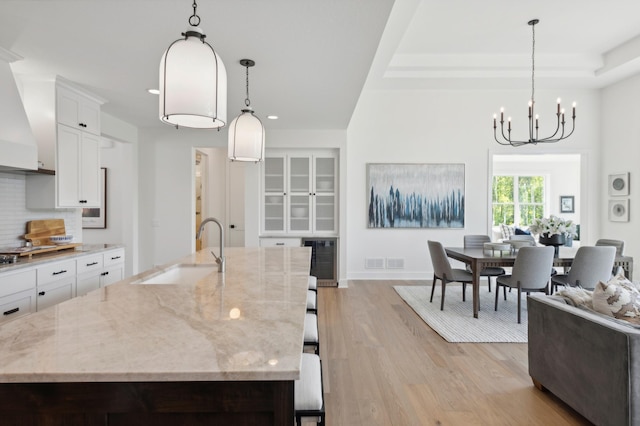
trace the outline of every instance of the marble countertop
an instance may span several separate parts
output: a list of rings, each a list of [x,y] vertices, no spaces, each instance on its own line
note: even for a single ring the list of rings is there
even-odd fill
[[[311,249],[299,247],[270,247],[266,248],[226,248],[226,273],[213,272],[198,280],[179,284],[135,284],[180,264],[216,265],[209,248],[76,298],[0,326],[0,382],[62,382],[292,380],[298,379],[303,345],[304,323]]]
[[[40,254],[34,251],[32,258],[25,256],[19,257],[18,262],[9,264],[0,264],[0,273],[5,272],[19,270],[27,267],[36,266],[55,261],[70,259],[80,256],[125,247],[120,244],[83,244],[74,248]]]

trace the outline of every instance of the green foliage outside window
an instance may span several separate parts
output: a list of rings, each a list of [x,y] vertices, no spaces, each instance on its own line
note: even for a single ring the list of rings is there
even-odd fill
[[[532,223],[535,218],[540,218],[544,216],[544,191],[545,181],[543,176],[494,176],[493,180],[492,197],[492,213],[494,226],[504,223],[510,225],[527,226]]]

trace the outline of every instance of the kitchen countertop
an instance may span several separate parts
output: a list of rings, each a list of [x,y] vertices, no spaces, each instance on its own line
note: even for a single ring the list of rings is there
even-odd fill
[[[307,289],[311,249],[302,247],[275,247],[271,248],[226,248],[226,274],[214,272],[195,282],[179,284],[135,284],[179,264],[215,265],[209,248],[68,301],[0,326],[0,341],[6,342],[0,349],[0,383],[83,382],[294,380],[298,378],[302,352]]]
[[[61,250],[56,252],[49,252],[41,254],[34,253],[31,259],[27,256],[18,257],[18,263],[4,264],[0,264],[0,273],[17,270],[28,267],[34,266],[38,266],[43,264],[61,260],[71,259],[77,257],[124,247],[122,244],[84,244],[72,249]]]

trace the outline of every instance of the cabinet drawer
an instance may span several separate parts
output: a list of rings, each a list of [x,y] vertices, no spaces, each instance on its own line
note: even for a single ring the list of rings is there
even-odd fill
[[[78,275],[94,271],[99,272],[103,267],[103,254],[97,254],[96,255],[86,256],[76,260],[76,266]]]
[[[0,298],[0,313],[2,314],[0,317],[0,324],[23,316],[35,311],[35,289],[24,291],[4,297]]]
[[[35,289],[36,281],[36,270],[34,269],[24,271],[0,273],[0,297],[6,296],[26,290]]]
[[[49,264],[38,268],[37,271],[37,282],[38,286],[63,279],[72,276],[75,280],[76,270],[76,260],[67,260],[69,261],[58,262]]]
[[[273,247],[277,246],[296,247],[301,247],[301,238],[260,238],[260,247]]]
[[[124,249],[119,249],[110,251],[103,254],[104,256],[104,263],[103,261],[104,268],[117,264],[124,263],[125,257],[124,259],[125,253]]]

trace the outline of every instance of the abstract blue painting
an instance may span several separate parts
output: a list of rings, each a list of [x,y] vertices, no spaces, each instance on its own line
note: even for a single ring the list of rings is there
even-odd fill
[[[367,168],[368,228],[464,228],[465,202],[465,164],[378,164],[368,163]]]

